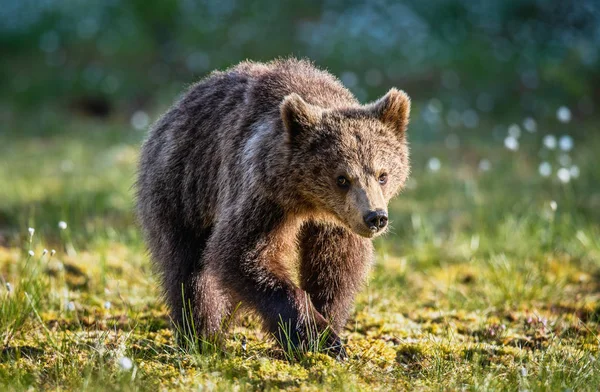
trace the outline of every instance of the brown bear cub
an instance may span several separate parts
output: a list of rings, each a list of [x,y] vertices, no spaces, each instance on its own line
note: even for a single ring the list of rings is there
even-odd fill
[[[361,288],[373,259],[372,239],[386,230],[388,220],[387,203],[403,186],[409,173],[409,153],[405,134],[409,118],[410,100],[404,92],[393,89],[374,103],[363,105],[332,75],[303,60],[286,59],[265,63],[244,62],[223,72],[215,72],[195,85],[155,124],[142,148],[137,187],[137,210],[152,257],[161,275],[164,292],[174,324],[187,330],[191,324],[201,340],[218,337],[227,319],[239,304],[258,313],[269,331],[285,345],[305,350],[317,333],[326,332],[326,351],[344,358],[345,353],[338,334],[346,323],[355,294]]]

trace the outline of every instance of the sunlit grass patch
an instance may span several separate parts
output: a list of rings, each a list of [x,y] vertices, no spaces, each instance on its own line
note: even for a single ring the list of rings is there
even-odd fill
[[[599,383],[600,247],[598,174],[591,169],[597,142],[577,146],[580,175],[563,184],[553,170],[551,177],[540,176],[538,159],[525,154],[530,142],[521,137],[518,151],[508,151],[501,143],[495,147],[463,144],[464,156],[437,144],[423,146],[413,143],[414,182],[391,206],[391,233],[376,242],[376,261],[370,280],[360,293],[351,319],[342,334],[350,358],[340,363],[313,347],[299,356],[289,355],[262,331],[256,317],[241,315],[217,350],[192,350],[178,344],[133,215],[132,188],[140,135],[123,134],[117,129],[88,136],[70,130],[70,134],[42,139],[20,139],[0,147],[0,196],[0,389],[135,390],[240,389],[340,390],[457,389],[482,390],[595,390]],[[430,158],[440,160],[431,171]]]

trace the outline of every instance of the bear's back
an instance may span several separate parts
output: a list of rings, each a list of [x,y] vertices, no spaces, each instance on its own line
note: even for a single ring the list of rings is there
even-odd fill
[[[248,80],[248,95],[246,101],[251,107],[250,112],[256,114],[268,113],[278,115],[280,105],[284,97],[292,93],[296,93],[309,103],[326,108],[343,107],[359,104],[356,98],[342,84],[338,79],[328,72],[317,68],[309,61],[290,58],[277,60],[267,63],[244,62],[224,72],[234,79],[241,77]]]

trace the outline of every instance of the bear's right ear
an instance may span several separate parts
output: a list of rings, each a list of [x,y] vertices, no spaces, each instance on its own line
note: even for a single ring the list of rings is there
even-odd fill
[[[368,110],[377,118],[384,123],[392,127],[398,135],[403,136],[406,131],[408,125],[411,105],[410,97],[403,91],[391,88],[386,95],[374,103],[367,106]]]
[[[280,112],[283,123],[289,133],[292,140],[299,136],[318,123],[322,117],[323,108],[309,104],[305,101],[297,93],[293,93],[286,96],[283,100],[280,106]]]

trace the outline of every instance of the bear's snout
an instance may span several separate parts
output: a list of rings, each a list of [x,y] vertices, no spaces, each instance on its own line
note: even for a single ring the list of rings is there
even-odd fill
[[[364,221],[367,226],[371,232],[376,233],[384,229],[387,225],[388,219],[388,215],[386,211],[381,209],[376,209],[378,210],[368,212],[364,217]]]

